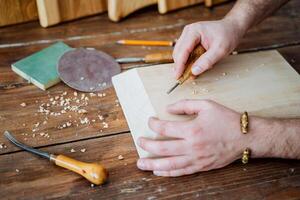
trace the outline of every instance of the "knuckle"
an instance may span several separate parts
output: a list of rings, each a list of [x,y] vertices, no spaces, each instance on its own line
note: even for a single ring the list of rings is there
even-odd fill
[[[167,147],[163,145],[159,145],[156,149],[157,149],[157,153],[161,155],[166,155],[168,152],[168,148]]]

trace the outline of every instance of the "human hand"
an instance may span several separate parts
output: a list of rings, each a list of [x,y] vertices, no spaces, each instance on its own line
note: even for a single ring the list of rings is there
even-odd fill
[[[173,57],[175,65],[175,77],[178,79],[182,74],[185,69],[185,64],[190,54],[197,44],[198,46],[199,42],[206,50],[206,54],[205,52],[193,65],[192,69],[192,73],[196,76],[209,69],[213,67],[213,65],[221,59],[228,55],[235,49],[245,32],[234,20],[225,18],[217,21],[207,21],[195,23],[185,26],[182,33],[180,37],[176,43],[173,53]]]
[[[162,136],[171,138],[167,140],[156,140],[140,137],[138,140],[138,145],[145,150],[151,153],[164,158],[143,158],[138,160],[137,165],[141,170],[151,170],[155,175],[162,176],[180,176],[223,167],[227,165],[240,157],[247,143],[243,138],[248,138],[240,132],[240,114],[219,104],[209,100],[183,100],[168,106],[167,111],[173,114],[178,114],[195,115],[196,117],[192,120],[181,122],[164,121],[156,118],[150,118],[149,123],[149,127],[154,131]]]

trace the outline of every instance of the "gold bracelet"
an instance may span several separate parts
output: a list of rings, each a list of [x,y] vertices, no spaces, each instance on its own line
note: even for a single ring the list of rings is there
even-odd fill
[[[243,134],[247,134],[248,133],[249,121],[248,113],[245,111],[241,116],[240,121],[241,131]],[[246,148],[243,152],[242,158],[242,162],[243,164],[247,164],[249,161],[250,156],[251,152],[252,151],[248,148]]]
[[[241,132],[244,134],[248,133],[249,121],[248,113],[246,111],[241,115],[240,122],[241,128]]]
[[[242,158],[242,162],[243,164],[247,164],[249,160],[251,152],[252,151],[248,148],[246,148],[243,152]]]

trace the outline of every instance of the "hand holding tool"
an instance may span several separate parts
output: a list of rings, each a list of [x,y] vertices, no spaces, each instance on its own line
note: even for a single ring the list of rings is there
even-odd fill
[[[205,50],[202,45],[198,45],[191,53],[186,63],[186,68],[181,77],[177,80],[176,84],[167,91],[167,94],[170,94],[177,86],[182,84],[188,79],[192,76],[193,76],[192,71],[192,67],[195,62],[201,55],[205,53]]]
[[[108,177],[108,173],[106,169],[101,165],[97,163],[87,163],[79,161],[63,155],[58,155],[50,154],[46,152],[36,149],[33,148],[21,143],[14,138],[8,131],[5,131],[4,136],[14,144],[22,149],[32,153],[48,159],[53,162],[58,166],[68,169],[76,173],[81,175],[94,184],[98,185],[102,184],[106,181]]]
[[[119,58],[115,60],[119,63],[133,63],[137,62],[154,63],[169,63],[173,62],[172,51],[165,51],[165,52],[150,54],[149,54],[144,57],[131,57]]]
[[[125,45],[131,45],[148,46],[174,46],[175,42],[173,41],[159,41],[143,40],[119,40],[115,43]]]

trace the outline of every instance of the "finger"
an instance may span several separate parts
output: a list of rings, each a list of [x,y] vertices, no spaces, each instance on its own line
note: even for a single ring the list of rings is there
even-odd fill
[[[190,166],[180,169],[166,171],[162,171],[156,170],[158,171],[153,171],[154,175],[158,176],[171,177],[176,177],[180,176],[193,174],[197,172],[198,172],[198,167],[193,165],[191,166]]]
[[[190,54],[198,43],[200,42],[200,36],[193,31],[192,31],[189,29],[184,29],[184,30],[178,41],[175,46],[173,53],[173,57],[175,65],[175,77],[178,79],[182,74],[185,68],[185,65],[188,59]]]
[[[209,69],[213,67],[213,65],[226,55],[225,51],[220,49],[220,48],[215,45],[210,48],[202,55],[200,57],[193,65],[192,70],[193,75],[197,76],[198,75]]]
[[[142,137],[141,137],[139,138],[138,139],[138,145],[143,149],[148,152],[158,156],[168,156],[183,155],[188,151],[185,149],[188,149],[187,145],[184,140],[178,139],[180,140],[155,140]]]
[[[199,113],[202,108],[203,110],[204,104],[202,100],[181,100],[173,104],[167,106],[167,111],[172,114],[185,114],[190,115],[197,114]]]
[[[147,158],[139,159],[137,163],[138,168],[142,170],[159,171],[167,171],[179,169],[184,168],[192,164],[192,160],[186,156],[175,156],[173,157],[159,158],[155,159]]]
[[[148,122],[148,124],[149,128],[153,130],[155,132],[161,135],[161,136],[177,138],[184,138],[184,132],[185,132],[188,125],[188,122],[177,122],[162,120],[156,119],[158,118],[151,117]]]

